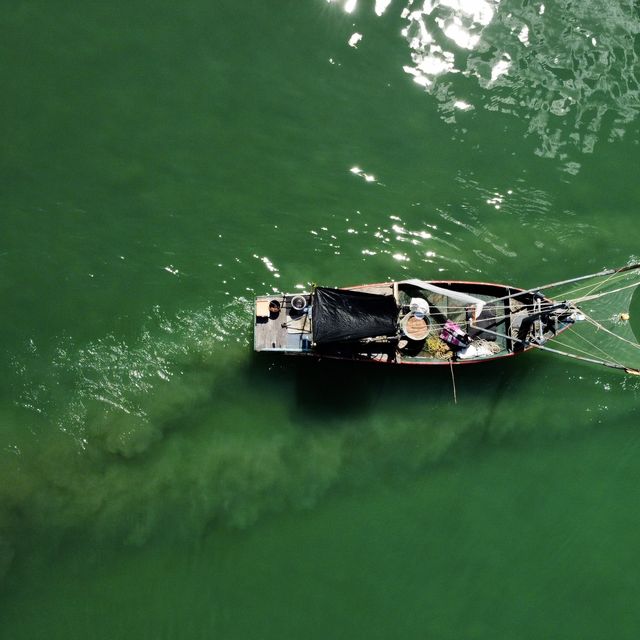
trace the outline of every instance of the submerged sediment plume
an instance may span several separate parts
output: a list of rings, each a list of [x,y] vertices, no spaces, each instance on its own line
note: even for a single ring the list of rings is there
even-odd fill
[[[566,394],[529,407],[521,401],[533,380],[572,377],[576,395],[588,387],[594,398],[583,417],[595,423],[606,408],[607,387],[592,378],[582,380],[538,355],[529,355],[526,363],[495,364],[456,373],[459,405],[454,405],[450,377],[439,371],[402,371],[356,364],[302,362],[253,356],[245,329],[250,325],[250,311],[245,299],[237,299],[217,314],[212,309],[182,313],[171,319],[154,312],[139,338],[130,345],[107,338],[80,348],[67,342],[56,351],[54,366],[37,367],[37,352],[20,362],[22,386],[17,392],[18,403],[5,429],[12,444],[3,451],[0,469],[0,568],[4,573],[27,546],[44,536],[53,545],[71,540],[79,533],[103,544],[141,545],[153,537],[196,539],[214,527],[249,527],[265,514],[312,507],[332,489],[352,490],[381,481],[394,481],[423,474],[444,458],[456,459],[470,443],[536,436],[553,438],[571,431],[575,422],[566,419]]]

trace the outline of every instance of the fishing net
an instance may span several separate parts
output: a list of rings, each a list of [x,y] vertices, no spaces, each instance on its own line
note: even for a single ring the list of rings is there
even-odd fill
[[[640,284],[640,265],[631,265],[615,271],[588,277],[580,281],[547,289],[544,294],[556,301],[567,301],[580,311],[575,316],[577,321],[557,337],[553,342],[553,346],[577,355],[598,360],[604,364],[613,365],[625,369],[640,370],[640,345],[637,336],[640,332],[640,312],[635,318],[632,311],[637,310],[640,297],[635,295]]]

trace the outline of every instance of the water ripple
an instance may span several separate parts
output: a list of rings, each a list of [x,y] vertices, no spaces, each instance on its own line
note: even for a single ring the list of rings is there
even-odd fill
[[[526,122],[525,134],[536,141],[535,154],[560,160],[562,170],[574,175],[581,167],[574,154],[591,154],[600,138],[613,141],[622,138],[640,111],[639,61],[636,42],[640,29],[640,18],[633,0],[612,0],[608,2],[563,0],[547,5],[541,1],[525,2],[518,0],[429,0],[422,2],[408,0],[400,12],[405,25],[402,32],[410,54],[403,69],[437,101],[442,119],[447,123],[456,124],[460,112],[481,109],[513,116]],[[353,2],[346,10],[356,9]]]
[[[484,91],[485,108],[523,117],[528,120],[527,133],[538,139],[537,155],[565,159],[570,148],[590,154],[602,134],[610,140],[624,136],[625,127],[636,118],[640,109],[640,97],[638,81],[638,57],[634,47],[635,37],[640,31],[640,21],[633,2],[576,2],[565,0],[547,7],[541,2],[485,2],[485,14],[471,13],[464,2],[426,3],[424,11],[409,13],[409,41],[414,63],[412,68],[419,71],[432,45],[412,33],[418,24],[427,26],[427,34],[439,28],[439,36],[452,40],[445,25],[461,23],[473,39],[469,56],[450,47],[449,53],[454,56],[447,74],[458,72],[466,79],[475,81]],[[447,78],[431,76],[425,88],[443,85]],[[453,98],[454,89],[448,89],[439,99],[444,102]],[[577,170],[574,163],[568,168],[570,172]]]
[[[13,360],[17,377],[22,381],[17,401],[20,406],[54,422],[59,432],[70,436],[84,450],[94,442],[102,439],[107,450],[127,456],[145,449],[159,434],[163,420],[158,420],[157,411],[161,404],[169,413],[172,393],[180,404],[184,400],[178,396],[186,391],[177,380],[196,365],[215,360],[218,366],[233,343],[246,348],[249,343],[247,331],[250,303],[244,298],[238,298],[217,309],[211,307],[195,311],[185,311],[169,318],[158,308],[154,309],[137,341],[130,343],[109,335],[84,346],[78,346],[70,339],[62,339],[55,350],[52,363],[46,362],[32,342],[28,353]]]

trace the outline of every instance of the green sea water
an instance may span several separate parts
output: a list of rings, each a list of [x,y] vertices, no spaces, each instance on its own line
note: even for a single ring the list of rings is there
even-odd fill
[[[252,297],[259,293],[410,277],[495,281],[528,287],[639,259],[640,13],[634,1],[503,1],[318,0],[62,3],[17,0],[0,15],[0,294],[0,639],[9,638],[303,638],[636,638],[640,630],[637,533],[640,484],[637,380],[538,352],[505,363],[459,368],[455,401],[448,372],[290,362],[252,355]]]

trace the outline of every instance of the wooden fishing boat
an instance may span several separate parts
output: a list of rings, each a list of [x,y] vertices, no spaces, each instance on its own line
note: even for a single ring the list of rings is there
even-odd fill
[[[640,281],[640,263],[528,289],[494,283],[445,280],[425,280],[413,279],[339,288],[315,287],[310,292],[259,296],[255,298],[254,351],[320,358],[329,358],[400,365],[449,366],[484,362],[510,357],[535,348],[640,375],[640,347],[629,324],[631,298]],[[580,338],[594,348],[595,354],[587,351],[584,343],[569,340],[568,344],[561,343],[562,335],[575,333],[579,324],[589,328]],[[613,299],[615,307],[605,308],[609,315],[605,318],[596,318],[602,311],[600,301]],[[620,344],[634,356],[625,361],[620,359]],[[553,340],[559,347],[548,346]]]

